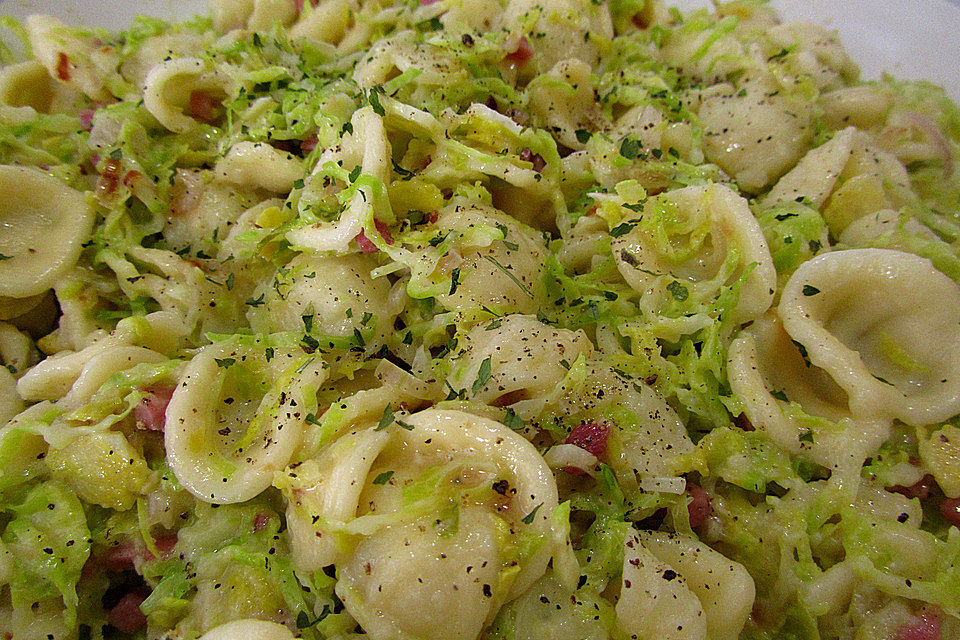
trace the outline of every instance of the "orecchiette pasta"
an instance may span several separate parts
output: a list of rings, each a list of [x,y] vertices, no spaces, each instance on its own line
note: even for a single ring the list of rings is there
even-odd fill
[[[923,258],[896,251],[877,249],[859,249],[827,253],[801,266],[786,286],[778,309],[786,330],[795,341],[803,345],[812,363],[824,369],[846,391],[854,412],[895,417],[910,424],[926,424],[946,419],[960,410],[960,382],[954,374],[960,359],[960,335],[955,336],[960,325],[960,288]]]
[[[24,45],[0,49],[0,638],[184,640],[720,640],[778,638],[933,640],[960,637],[960,131],[957,107],[935,86],[885,77],[865,84],[835,34],[819,25],[782,23],[769,3],[741,0],[685,12],[662,0],[210,0],[209,15],[180,23],[141,15],[124,31],[69,26],[50,16],[0,20]]]
[[[0,252],[4,256],[0,266],[0,295],[18,298],[25,298],[39,294],[52,286],[73,267],[80,254],[81,245],[89,236],[94,217],[92,209],[82,194],[50,175],[33,168],[3,165],[0,168],[0,214],[4,224],[0,239]]]
[[[166,410],[164,436],[169,464],[183,486],[201,500],[217,504],[241,502],[257,495],[271,484],[274,473],[284,467],[300,443],[303,427],[310,409],[310,393],[315,391],[325,376],[319,359],[295,353],[300,349],[281,346],[273,347],[259,338],[248,344],[232,342],[211,345],[201,350],[185,369]]]

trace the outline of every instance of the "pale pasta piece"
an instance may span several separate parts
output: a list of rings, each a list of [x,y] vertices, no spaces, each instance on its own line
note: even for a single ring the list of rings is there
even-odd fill
[[[704,128],[704,150],[706,157],[734,178],[743,191],[753,194],[760,192],[793,167],[810,146],[814,133],[811,105],[800,96],[793,96],[754,80],[738,90],[729,85],[718,85],[707,90],[698,114]]]
[[[203,59],[192,57],[168,59],[154,67],[147,75],[144,83],[143,98],[144,106],[163,126],[175,133],[182,133],[195,129],[199,122],[183,111],[189,106],[192,92],[204,92],[210,95],[223,97],[229,93],[229,74],[226,68],[209,69]]]
[[[220,179],[234,185],[255,188],[261,188],[274,193],[287,193],[293,188],[295,181],[303,177],[303,169],[301,161],[288,152],[282,151],[264,143],[243,141],[233,145],[222,159],[218,161],[214,169],[216,176]]]
[[[88,401],[113,374],[132,368],[138,364],[164,362],[167,358],[156,352],[141,347],[131,346],[114,346],[97,353],[85,361],[75,381],[70,387],[70,391],[57,402],[58,405],[71,408],[79,407]]]
[[[252,12],[247,20],[247,27],[253,31],[270,32],[278,24],[285,26],[290,24],[297,17],[297,3],[284,0],[254,0]]]
[[[898,251],[878,249],[855,249],[824,254],[803,264],[787,283],[778,309],[786,332],[805,347],[811,363],[826,370],[849,396],[851,409],[857,414],[894,417],[914,426],[942,421],[960,412],[960,287],[922,258]]]
[[[30,367],[36,364],[38,357],[32,341],[29,337],[10,324],[0,321],[0,363],[12,373],[18,377]]]
[[[838,184],[822,209],[823,216],[833,236],[839,236],[853,221],[881,210],[898,209],[909,200],[909,188],[910,180],[906,169],[894,155],[878,148],[870,135],[858,131],[854,138],[850,158],[839,178]]]
[[[769,248],[760,227],[744,199],[725,186],[714,184],[707,186],[692,186],[662,194],[656,202],[647,202],[646,207],[663,206],[662,223],[653,228],[644,225],[643,218],[629,232],[614,239],[611,246],[618,268],[629,285],[644,296],[641,305],[650,310],[663,308],[676,294],[678,284],[693,300],[704,301],[712,299],[722,287],[730,284],[749,268],[740,292],[740,297],[733,318],[739,323],[755,319],[772,304],[776,285],[776,274]],[[670,230],[690,246],[671,243]],[[734,265],[727,264],[734,251],[737,259]],[[675,228],[665,227],[671,221]]]
[[[498,229],[504,237],[500,240],[478,239],[478,245],[461,247],[440,260],[438,271],[449,278],[458,269],[458,286],[437,296],[439,303],[449,310],[479,309],[484,306],[503,313],[535,313],[545,302],[544,278],[546,251],[545,243],[540,236],[511,217],[486,206],[452,203],[439,212],[437,227],[443,231],[455,231],[467,237],[477,231]],[[425,249],[424,261],[429,260],[429,250]]]
[[[360,623],[366,632],[378,640],[399,640],[412,637],[424,640],[474,640],[496,611],[491,589],[497,588],[502,560],[498,547],[498,529],[491,514],[480,507],[460,507],[456,529],[445,535],[436,535],[436,516],[427,516],[410,523],[389,527],[379,534],[362,541],[349,561],[339,568],[337,592],[347,609]]]
[[[306,37],[336,45],[341,42],[348,29],[353,25],[354,18],[352,13],[356,10],[355,3],[348,0],[324,0],[315,6],[311,2],[304,3],[302,11],[296,22],[289,29],[290,38],[297,38]]]
[[[818,103],[824,111],[823,117],[828,126],[835,129],[839,129],[848,126],[854,126],[862,130],[871,129],[884,121],[887,113],[893,104],[893,98],[879,86],[869,85],[858,85],[860,86],[845,87],[821,94]]]
[[[543,575],[549,561],[563,543],[551,517],[558,504],[554,477],[531,443],[498,422],[459,411],[428,409],[373,428],[340,437],[315,463],[307,462],[287,471],[279,485],[291,501],[287,516],[296,554],[311,567],[327,561],[338,564],[337,592],[352,615],[377,638],[442,637],[441,633],[453,633],[459,638],[475,638],[501,604],[517,596]],[[532,545],[521,557],[511,560],[504,554],[513,536],[521,536]],[[503,490],[492,492],[493,500],[470,490],[496,482]],[[447,610],[460,613],[456,626],[444,630]],[[437,516],[438,502],[455,510],[452,520]],[[421,600],[421,607],[410,607],[411,597]]]
[[[693,444],[680,418],[663,397],[648,385],[623,379],[608,365],[601,362],[589,362],[584,369],[583,381],[569,389],[558,405],[559,413],[575,416],[583,422],[612,423],[616,428],[607,456],[620,481],[632,486],[637,480],[632,476],[639,476],[641,480],[653,481],[671,479],[676,475],[672,466],[673,459],[693,451]]]
[[[293,640],[295,636],[284,625],[274,622],[250,619],[236,620],[218,626],[204,633],[199,640]]]
[[[36,308],[48,298],[52,294],[45,292],[29,297],[23,298],[0,296],[0,320],[5,321],[11,320],[27,314]]]
[[[857,478],[864,459],[875,452],[890,433],[891,420],[851,408],[850,398],[825,370],[808,364],[809,358],[784,330],[775,314],[771,313],[757,321],[735,339],[729,348],[727,368],[732,391],[743,404],[744,413],[754,427],[785,450],[794,454],[803,453],[806,457],[835,471]]]
[[[464,357],[456,361],[457,367],[446,379],[451,389],[469,389],[472,399],[494,406],[510,406],[524,419],[532,418],[541,411],[545,402],[560,385],[569,371],[562,363],[569,365],[592,355],[594,347],[585,333],[549,327],[532,316],[510,315],[491,323],[478,323],[467,335],[463,343]],[[470,389],[480,375],[480,368],[487,369],[490,375],[481,388]]]
[[[619,627],[632,638],[639,640],[707,640],[707,620],[703,605],[690,588],[685,577],[647,549],[638,532],[630,532],[627,536],[624,546],[624,560],[619,597],[616,606],[617,622]]]
[[[203,348],[188,364],[167,407],[164,434],[168,464],[183,486],[201,500],[217,504],[242,502],[255,496],[271,485],[274,473],[284,468],[299,445],[313,394],[326,375],[318,358],[304,356],[298,347],[287,348],[268,344],[256,337],[250,345],[234,342],[216,343]]]
[[[28,106],[41,113],[48,112],[54,94],[51,77],[44,66],[35,60],[29,60],[24,62],[8,65],[0,68],[0,104],[15,107]]]
[[[90,98],[96,100],[105,100],[111,97],[104,84],[108,74],[113,72],[118,62],[116,54],[112,54],[107,50],[96,54],[101,45],[93,34],[77,34],[57,19],[48,15],[31,15],[24,21],[33,57],[47,69],[49,76],[81,91]]]
[[[692,536],[683,534],[647,531],[635,534],[638,541],[657,558],[672,568],[685,579],[687,587],[696,595],[702,605],[707,629],[706,637],[712,640],[736,640],[751,614],[755,595],[755,584],[745,567],[721,554]]]
[[[0,235],[0,253],[5,257],[0,263],[0,295],[17,298],[26,298],[40,294],[52,286],[74,266],[81,252],[81,245],[90,234],[94,216],[93,211],[83,195],[50,175],[33,168],[5,165],[0,165],[0,219],[3,225]]]
[[[861,248],[880,245],[884,248],[895,249],[910,252],[908,244],[897,239],[897,232],[902,230],[903,234],[908,237],[921,239],[930,242],[938,243],[942,242],[932,230],[913,218],[903,217],[897,210],[885,209],[858,218],[850,223],[840,235],[838,239],[841,244],[854,248]]]
[[[317,173],[327,162],[335,162],[346,168],[361,167],[361,174],[372,176],[384,184],[388,184],[392,151],[382,117],[369,107],[356,110],[351,118],[352,134],[347,134],[338,148],[328,149],[321,157],[313,174],[307,179],[304,202],[308,204],[315,195],[310,192],[329,179]],[[293,228],[285,236],[295,248],[344,253],[348,251],[350,243],[365,229],[371,232],[375,229],[375,220],[379,198],[375,190],[367,184],[361,184],[351,198],[346,209],[336,221],[322,221],[306,226]]]
[[[789,52],[784,61],[788,70],[796,74],[809,76],[819,89],[823,90],[842,86],[849,82],[855,81],[859,73],[859,68],[852,60],[835,34],[821,26],[803,22],[788,22],[772,27],[765,32],[773,45]]]
[[[211,0],[209,6],[214,29],[220,32],[225,32],[245,27],[248,19],[253,12],[254,0]]]
[[[960,497],[960,429],[952,425],[946,425],[930,433],[928,437],[920,437],[918,445],[919,453],[925,468],[929,469],[946,496],[953,498]]]
[[[592,70],[587,62],[574,58],[559,61],[550,71],[535,78],[528,86],[530,97],[528,109],[542,127],[549,128],[560,142],[571,149],[582,149],[586,144],[577,139],[576,131],[582,129],[590,131],[602,128],[604,123],[602,114],[597,103],[594,99],[594,87],[590,77]]]
[[[855,130],[852,126],[838,132],[828,142],[808,152],[792,170],[781,178],[768,193],[760,199],[761,207],[767,208],[780,203],[794,201],[804,197],[813,207],[820,209],[833,190],[839,177],[849,161],[853,146]]]
[[[253,328],[258,331],[273,332],[281,331],[314,333],[324,336],[353,339],[358,334],[362,335],[364,345],[377,345],[393,331],[393,321],[400,309],[390,297],[391,286],[386,277],[373,278],[370,274],[378,265],[370,255],[323,256],[308,251],[300,254],[268,280],[255,292],[255,296],[264,295],[263,304],[251,308],[247,314]]]
[[[533,49],[533,54],[528,65],[532,73],[542,73],[550,69],[561,59],[576,58],[595,68],[599,62],[601,53],[614,34],[608,5],[581,0],[509,0],[502,15],[502,22],[511,42],[518,43],[521,37],[527,37]]]
[[[182,250],[187,247],[209,253],[216,250],[217,244],[213,239],[215,233],[217,238],[229,238],[228,229],[232,229],[244,212],[244,206],[235,186],[229,181],[211,180],[210,172],[195,171],[180,169],[175,173],[171,196],[170,213],[167,218],[163,233],[173,250]],[[267,200],[271,205],[278,206],[283,204],[278,200]]]
[[[721,82],[730,75],[757,66],[733,31],[736,22],[728,18],[723,20],[707,22],[706,18],[699,18],[671,31],[666,40],[656,52],[657,56],[671,66],[680,70],[683,75],[710,84]]]
[[[345,523],[356,517],[361,494],[371,467],[391,438],[385,431],[366,430],[345,435],[338,439],[315,461],[307,461],[291,468],[305,487],[294,490],[287,509],[288,534],[295,564],[299,571],[311,572],[344,559],[342,539],[334,532],[326,532],[315,526],[312,514],[322,515],[325,523]]]

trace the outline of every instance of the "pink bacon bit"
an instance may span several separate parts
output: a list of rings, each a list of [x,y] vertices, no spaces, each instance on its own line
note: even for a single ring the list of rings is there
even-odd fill
[[[923,607],[914,614],[912,621],[899,628],[894,640],[942,640],[941,626],[942,624],[940,616],[933,610],[927,607]]]
[[[362,253],[374,253],[378,250],[375,244],[361,231],[355,238]],[[386,224],[377,219],[374,219],[375,226],[378,232],[387,244],[393,244],[393,238]]]
[[[687,481],[686,492],[691,499],[688,505],[688,510],[690,526],[695,529],[703,525],[709,518],[712,514],[712,507],[709,495],[703,488],[698,485]]]
[[[64,81],[69,81],[72,76],[72,71],[74,67],[71,63],[68,56],[62,52],[58,52],[57,56],[56,73],[57,78]]]
[[[302,155],[308,155],[315,149],[318,144],[318,138],[316,133],[314,133],[300,143],[300,148]]]
[[[599,423],[591,421],[582,423],[573,429],[565,440],[563,444],[571,444],[582,448],[599,459],[605,454],[607,447],[607,441],[610,431],[610,425],[606,423]],[[584,475],[586,471],[577,467],[567,466],[562,469],[573,475]]]
[[[937,486],[936,482],[932,475],[928,474],[922,477],[919,481],[910,486],[897,485],[886,487],[886,490],[894,493],[898,493],[910,499],[915,498],[922,500],[928,499],[934,492]]]
[[[132,412],[137,428],[153,431],[163,431],[165,422],[165,412],[174,392],[174,387],[159,387],[144,390],[147,394],[133,410]]]
[[[116,573],[121,573],[126,570],[135,570],[137,566],[147,561],[155,559],[153,554],[142,541],[129,539],[118,545],[111,548],[102,561],[107,570]],[[154,539],[154,544],[162,560],[170,557],[177,542],[177,534],[164,534]]]
[[[146,627],[147,619],[140,607],[143,602],[149,595],[149,591],[145,588],[137,588],[124,595],[114,607],[110,609],[107,616],[109,624],[118,630],[125,633],[134,633]]]
[[[950,525],[960,528],[960,498],[946,498],[940,503],[939,508],[940,512]]]
[[[572,444],[584,449],[598,458],[602,457],[607,448],[607,441],[610,431],[610,425],[607,423],[599,423],[591,421],[582,423],[573,429],[564,442],[566,444]]]
[[[82,130],[86,131],[90,131],[92,129],[95,109],[83,109],[79,111],[79,117]]]
[[[253,528],[254,532],[258,532],[264,529],[269,524],[270,518],[269,514],[263,513],[259,513],[254,517],[253,524]]]
[[[534,171],[538,173],[542,172],[546,165],[545,161],[541,155],[537,153],[533,153],[530,148],[524,148],[519,155],[519,159],[526,162],[530,162],[533,166]]]
[[[506,55],[505,58],[512,66],[517,66],[521,67],[526,65],[533,55],[533,49],[525,35],[524,37],[521,37],[516,50]]]
[[[215,124],[219,116],[218,111],[220,104],[215,98],[205,91],[193,90],[190,94],[187,110],[188,115],[204,123],[212,125]]]
[[[110,158],[105,161],[104,167],[97,180],[96,187],[97,192],[104,195],[112,195],[116,190],[121,181],[120,170],[121,170],[120,161]]]

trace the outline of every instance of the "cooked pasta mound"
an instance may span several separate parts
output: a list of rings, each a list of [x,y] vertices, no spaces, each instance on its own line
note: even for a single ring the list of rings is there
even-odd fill
[[[0,50],[0,535],[0,640],[546,640],[946,640],[960,635],[960,112],[940,87],[888,78],[866,83],[834,34],[813,24],[783,24],[762,0],[737,0],[687,14],[652,0],[212,0],[208,15],[177,24],[142,16],[121,33],[66,25],[47,15],[2,23],[22,40],[23,54]]]

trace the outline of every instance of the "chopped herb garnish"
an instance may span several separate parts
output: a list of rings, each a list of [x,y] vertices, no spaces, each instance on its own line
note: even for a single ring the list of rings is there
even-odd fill
[[[513,430],[522,430],[526,428],[525,422],[516,414],[512,408],[507,408],[503,423],[504,425]]]
[[[348,180],[352,183],[356,181],[360,175],[362,170],[360,165],[358,165],[352,169],[348,175]]]
[[[688,299],[689,295],[688,289],[678,281],[671,281],[665,288],[671,293],[676,300],[682,302]]]
[[[273,347],[267,347],[265,350],[265,357],[267,362],[270,362],[274,356],[275,352]]]
[[[378,85],[371,88],[369,95],[369,102],[375,113],[381,116],[385,116],[385,111],[380,101],[380,96],[383,92],[383,88]]]
[[[456,291],[460,283],[459,281],[460,273],[460,267],[453,269],[451,276],[451,286],[449,291],[449,295],[453,295]]]
[[[225,282],[225,283],[227,290],[232,290],[234,286],[234,274],[232,273],[230,274],[229,274]]]
[[[789,401],[785,393],[782,390],[772,391],[771,395],[776,399],[785,402]]]
[[[226,368],[231,366],[236,363],[236,359],[228,357],[229,358],[218,359],[220,358],[214,358],[218,367]]]
[[[264,304],[264,300],[265,294],[261,294],[258,298],[254,299],[249,299],[244,303],[249,306],[256,307],[260,306]]]
[[[377,427],[375,427],[375,431],[381,431],[394,422],[394,414],[392,406],[392,403],[388,403],[385,408],[379,421]]]
[[[521,519],[524,524],[532,524],[536,515],[539,510],[543,505],[543,503],[540,503],[526,516]]]
[[[610,230],[610,235],[613,237],[619,237],[624,235],[630,232],[637,224],[629,222],[625,222],[616,226]]]
[[[639,153],[639,142],[635,139],[627,137],[621,141],[620,150],[620,155],[630,160],[638,158]]]
[[[390,470],[381,473],[377,475],[373,481],[373,485],[383,485],[387,484],[394,474],[394,471]]]
[[[803,296],[812,296],[820,293],[821,290],[809,284],[805,284],[802,289]]]
[[[308,314],[302,316],[302,320],[307,333],[311,333],[313,326],[314,314]]]
[[[491,362],[491,357],[488,357],[483,360],[479,368],[477,377],[472,386],[472,392],[475,396],[487,383],[491,376],[491,371],[492,367]]]
[[[532,292],[513,274],[496,259],[489,255],[484,255],[485,259],[492,263],[504,273],[527,295],[532,298],[534,297]]]

